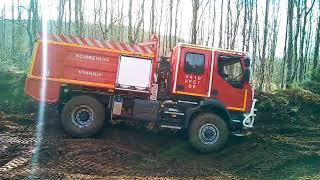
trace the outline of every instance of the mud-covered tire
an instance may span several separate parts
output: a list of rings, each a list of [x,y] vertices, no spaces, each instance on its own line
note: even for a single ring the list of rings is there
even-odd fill
[[[191,144],[194,148],[200,152],[205,153],[207,153],[219,150],[224,146],[227,141],[229,137],[229,133],[230,133],[226,123],[222,118],[215,114],[211,113],[207,113],[199,115],[193,119],[189,128],[189,140]]]
[[[62,125],[67,133],[74,137],[89,137],[94,135],[101,130],[104,124],[105,120],[105,112],[104,107],[99,101],[92,97],[84,95],[80,95],[82,96],[77,96],[68,101],[63,108],[61,115],[61,119]]]

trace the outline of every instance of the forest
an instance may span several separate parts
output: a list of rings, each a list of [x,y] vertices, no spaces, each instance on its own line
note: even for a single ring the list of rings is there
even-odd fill
[[[51,34],[60,34],[118,42],[137,43],[148,41],[154,33],[160,40],[160,56],[168,56],[173,48],[180,42],[221,49],[228,49],[247,52],[252,61],[253,81],[258,101],[256,127],[252,136],[241,139],[233,138],[226,148],[216,153],[205,155],[196,154],[185,142],[185,136],[177,133],[177,137],[168,136],[168,132],[154,134],[136,129],[127,131],[127,125],[120,125],[114,129],[108,127],[95,139],[72,139],[64,134],[59,123],[54,122],[58,118],[53,109],[47,108],[44,141],[40,151],[39,169],[35,178],[54,179],[84,179],[89,178],[100,179],[111,178],[132,179],[132,177],[149,178],[163,177],[176,178],[255,179],[319,179],[320,146],[320,59],[319,55],[320,37],[320,0],[100,0],[0,0],[0,167],[0,178],[8,179],[12,178],[19,179],[29,177],[36,124],[38,105],[24,95],[24,86],[34,50],[35,43],[43,29],[43,23],[47,23],[47,31]],[[140,143],[134,143],[138,138]]]
[[[153,33],[161,38],[161,55],[167,55],[178,42],[184,42],[219,48],[232,49],[248,52],[253,61],[256,86],[259,90],[269,90],[289,87],[297,83],[310,78],[313,73],[319,69],[319,12],[320,2],[316,0],[291,0],[287,2],[276,0],[267,0],[263,1],[253,0],[229,0],[225,1],[211,0],[193,0],[186,3],[179,0],[158,1],[152,0],[115,0],[105,1],[99,0],[87,1],[57,0],[50,4],[49,32],[55,34],[70,34],[82,37],[136,43],[142,42],[149,38]],[[24,71],[29,67],[30,59],[34,45],[34,41],[41,30],[42,8],[41,1],[36,0],[24,1],[14,1],[2,3],[1,8],[0,58],[5,64],[15,65]],[[190,14],[190,18],[184,18],[186,14]]]

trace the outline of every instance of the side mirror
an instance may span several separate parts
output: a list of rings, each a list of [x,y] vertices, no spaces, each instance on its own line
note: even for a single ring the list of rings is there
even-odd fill
[[[250,58],[246,57],[244,60],[244,63],[245,67],[249,68],[251,63],[251,62]]]
[[[242,78],[242,82],[247,82],[245,83],[249,82],[250,78],[250,68],[246,67],[244,70]]]

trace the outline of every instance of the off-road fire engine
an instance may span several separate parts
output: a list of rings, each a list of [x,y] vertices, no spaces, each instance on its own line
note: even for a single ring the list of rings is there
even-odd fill
[[[61,118],[62,124],[67,133],[75,137],[89,137],[101,130],[106,121],[116,122],[121,121],[133,122],[157,130],[166,128],[187,131],[191,145],[201,152],[208,152],[220,149],[226,142],[230,134],[241,136],[248,134],[248,130],[253,127],[255,112],[255,102],[250,70],[250,60],[246,53],[230,50],[217,49],[190,44],[178,43],[171,51],[168,57],[159,57],[159,42],[157,37],[152,36],[149,42],[138,44],[130,44],[76,37],[68,35],[54,35],[48,34],[45,43],[42,35],[36,42],[32,63],[25,85],[25,92],[34,99],[56,105]],[[45,98],[41,98],[40,94],[41,88],[41,82],[45,82],[46,86]],[[43,46],[47,47],[48,58],[42,59]],[[45,60],[48,67],[43,68]],[[44,69],[48,69],[43,73]]]

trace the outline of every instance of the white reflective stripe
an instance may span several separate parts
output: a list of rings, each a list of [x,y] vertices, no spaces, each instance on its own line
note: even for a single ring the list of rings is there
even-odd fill
[[[180,115],[184,115],[184,113],[174,112],[166,111],[163,113],[167,114]]]
[[[71,40],[70,36],[64,36],[68,43],[73,43],[72,38]]]
[[[122,50],[123,51],[124,50],[119,43],[112,42],[115,44],[116,47],[117,45],[118,49]]]
[[[59,38],[61,37],[57,35],[53,35],[57,40],[59,42],[63,42],[61,38]]]
[[[94,46],[94,45],[91,41],[90,39],[84,39],[87,43],[89,46]]]
[[[82,40],[81,42],[80,38],[75,36],[76,37],[74,37],[78,44],[83,45]]]
[[[149,54],[153,54],[153,52],[149,46],[144,46],[144,47]]]
[[[101,48],[105,48],[104,47],[100,41],[101,40],[95,40],[96,44]]]
[[[140,53],[144,53],[142,49],[141,50],[140,46],[136,45],[134,45],[138,52]]]
[[[129,51],[135,52],[134,51],[134,50],[129,44],[125,44],[125,45],[128,50]]]
[[[212,56],[211,61],[210,76],[209,85],[208,91],[208,95],[206,96],[210,97],[211,93],[212,83],[213,69],[214,63],[214,59],[215,53],[213,52],[215,52],[213,48],[211,52]]]
[[[189,101],[178,100],[178,102],[184,103],[193,104],[197,105],[198,103],[197,102],[193,102]]]
[[[113,48],[110,42],[106,41],[105,42],[106,46],[107,44],[107,48],[112,49],[113,49]]]
[[[177,126],[163,125],[161,125],[162,128],[166,128],[175,129],[181,129],[181,127]]]
[[[176,87],[177,81],[178,72],[180,60],[181,47],[181,43],[178,50],[178,52],[177,61],[175,71],[175,77],[174,82],[173,93],[177,92],[176,91]]]

